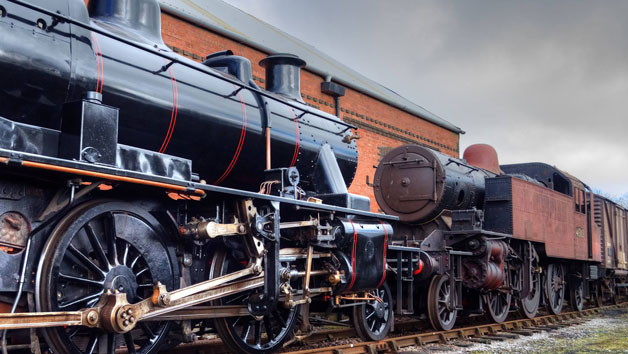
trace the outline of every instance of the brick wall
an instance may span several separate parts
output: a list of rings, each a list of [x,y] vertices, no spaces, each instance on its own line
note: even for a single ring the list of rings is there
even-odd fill
[[[367,185],[367,176],[372,183],[375,170],[373,166],[378,164],[379,160],[390,148],[409,143],[415,143],[433,147],[452,156],[459,157],[459,138],[457,134],[396,108],[355,90],[347,88],[345,96],[340,99],[341,118],[359,127],[358,133],[362,137],[358,141],[359,154],[358,171],[349,192],[370,196],[373,211],[379,211],[372,192],[372,188]],[[198,60],[211,53],[230,48],[235,54],[249,58],[253,64],[253,75],[258,84],[263,87],[264,70],[257,63],[268,54],[232,40],[166,13],[162,13],[162,34],[165,43],[179,54]],[[335,114],[334,98],[322,93],[320,88],[324,78],[304,69],[301,78],[301,89],[304,100],[313,107]]]
[[[347,88],[345,96],[340,99],[341,118],[359,127],[358,133],[362,138],[358,140],[359,156],[358,169],[354,182],[350,188],[350,192],[369,196],[373,212],[378,210],[371,188],[367,184],[367,175],[371,183],[375,171],[373,166],[378,164],[380,158],[390,148],[409,143],[421,144],[435,148],[458,158],[459,138],[457,134],[435,125],[418,117],[405,112],[355,90]],[[182,55],[199,61],[207,55],[220,50],[230,49],[237,55],[249,58],[253,64],[253,75],[259,86],[264,87],[264,69],[256,64],[268,54],[210,31],[167,13],[162,13],[162,35],[165,43],[176,52]],[[322,93],[320,88],[324,78],[306,70],[302,70],[301,87],[303,99],[311,106],[335,115],[334,98]]]

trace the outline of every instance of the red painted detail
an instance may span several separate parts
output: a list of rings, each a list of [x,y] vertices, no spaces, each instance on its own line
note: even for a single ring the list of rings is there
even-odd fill
[[[387,264],[386,260],[387,258],[387,246],[388,234],[386,226],[381,220],[378,220],[382,225],[384,229],[385,239],[384,238],[383,257],[383,274],[381,279],[377,287],[378,288],[382,286],[386,278],[386,274]]]
[[[242,113],[243,121],[241,133],[237,148],[232,159],[230,164],[222,175],[214,184],[219,184],[224,181],[224,179],[228,176],[235,165],[238,159],[241,152],[246,134],[247,128],[247,120],[246,107],[243,100],[242,96],[238,93],[238,97],[240,101],[242,109]]]
[[[418,267],[415,271],[414,269],[413,275],[417,275],[420,274],[424,266],[424,263],[420,260],[419,259]]]
[[[96,92],[102,93],[104,78],[104,61],[102,57],[102,51],[97,37],[93,32],[91,35],[93,40],[94,48],[98,65],[97,81]]]
[[[352,260],[352,274],[351,281],[346,291],[347,291],[351,290],[354,285],[356,279],[356,275],[357,271],[356,269],[357,237],[357,229],[354,224],[352,220],[349,220],[354,230],[353,237]]]
[[[158,153],[164,153],[168,146],[174,130],[176,123],[177,116],[178,110],[178,87],[175,74],[173,69],[169,66],[168,71],[170,76],[172,88],[173,96],[173,101],[170,122],[167,133],[161,146]]]
[[[295,140],[295,147],[292,160],[290,166],[290,167],[294,167],[296,163],[298,156],[300,141],[300,135],[299,124],[295,113],[293,109],[292,109],[294,124],[295,122],[295,133],[296,131]]]

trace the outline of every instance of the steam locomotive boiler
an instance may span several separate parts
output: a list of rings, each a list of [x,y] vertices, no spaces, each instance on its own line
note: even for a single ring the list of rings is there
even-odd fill
[[[263,172],[270,160],[273,166],[298,167],[303,188],[323,193],[330,188],[315,178],[317,158],[323,144],[331,146],[345,185],[351,185],[357,164],[357,151],[350,127],[336,117],[317,110],[314,115],[300,97],[299,70],[306,62],[292,55],[273,54],[259,63],[266,68],[268,91],[283,99],[275,100],[263,95],[253,80],[250,60],[225,51],[211,55],[201,64],[180,58],[174,61],[161,53],[172,53],[161,39],[158,4],[152,1],[91,1],[89,15],[82,1],[39,1],[45,9],[67,15],[82,23],[89,23],[104,32],[117,34],[125,42],[67,22],[63,22],[16,4],[6,3],[7,21],[16,19],[13,30],[4,30],[0,63],[4,78],[0,86],[0,99],[5,102],[0,109],[0,116],[4,117],[3,135],[16,137],[2,140],[2,147],[26,150],[31,153],[80,159],[151,173],[157,166],[142,163],[144,158],[151,161],[151,151],[192,160],[194,171],[209,183],[258,191],[263,174],[250,174],[251,170]],[[117,138],[119,143],[145,150],[141,153],[124,148],[101,151],[96,148],[78,152],[63,136],[80,129],[66,116],[73,114],[70,103],[82,100],[88,92],[95,92],[91,99],[117,110]],[[159,171],[168,177],[184,177],[186,172],[180,170],[176,162]],[[54,132],[34,134],[27,129],[30,125],[62,132],[60,144],[55,141]],[[28,28],[21,28],[18,22],[29,22]]]
[[[266,90],[253,83],[251,62],[227,50],[208,55],[202,64],[177,56],[161,41],[160,8],[156,0],[90,0],[88,9],[83,0],[1,0],[0,5],[0,167],[0,327],[3,350],[45,346],[55,353],[112,353],[124,347],[129,352],[152,353],[181,341],[194,341],[200,332],[215,331],[234,352],[267,353],[282,347],[297,330],[310,334],[309,308],[351,309],[353,321],[365,338],[384,338],[392,324],[391,295],[385,280],[387,243],[395,235],[389,221],[396,217],[370,213],[369,198],[348,193],[358,163],[354,127],[334,116],[307,106],[300,97],[299,74],[306,61],[289,54],[272,54],[258,63],[266,69]]]

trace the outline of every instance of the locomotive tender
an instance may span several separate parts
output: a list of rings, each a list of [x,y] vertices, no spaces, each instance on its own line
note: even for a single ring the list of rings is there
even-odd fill
[[[616,300],[626,284],[626,210],[592,193],[580,180],[544,163],[498,166],[496,152],[485,145],[471,146],[459,160],[421,146],[409,145],[393,149],[380,163],[373,182],[377,201],[384,214],[371,213],[367,197],[347,193],[358,166],[354,127],[332,115],[308,107],[300,97],[299,71],[306,63],[292,54],[273,54],[259,63],[266,68],[266,91],[253,82],[250,60],[225,51],[209,55],[202,64],[172,54],[161,38],[160,9],[156,0],[90,0],[88,9],[83,0],[0,0],[0,217],[0,324],[3,351],[29,348],[36,353],[42,344],[55,353],[111,353],[121,347],[131,352],[152,353],[208,331],[216,332],[234,352],[265,353],[281,348],[299,330],[303,336],[311,332],[310,309],[349,313],[358,335],[375,341],[388,335],[395,314],[427,314],[435,329],[451,329],[459,315],[488,314],[494,321],[502,321],[515,309],[532,318],[543,303],[554,313],[560,312],[567,295],[573,308],[581,310],[585,299]]]

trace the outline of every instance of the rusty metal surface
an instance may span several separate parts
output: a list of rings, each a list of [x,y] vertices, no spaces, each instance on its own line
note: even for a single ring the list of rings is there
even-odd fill
[[[569,196],[513,177],[512,182],[513,226],[513,238],[545,243],[547,256],[564,258],[569,259],[588,260],[587,241],[586,233],[587,227],[586,219],[583,214],[576,215],[574,200]]]
[[[41,328],[44,327],[67,326],[82,325],[84,324],[84,313],[80,311],[76,311],[72,312],[53,312],[31,313],[14,313],[16,314],[4,313],[0,314],[0,330],[9,329],[27,329],[37,327]],[[36,325],[32,324],[35,319],[39,323]]]
[[[626,248],[628,240],[628,213],[625,209],[609,200],[596,195],[594,202],[594,234],[599,237],[594,245],[600,247],[600,257],[603,267],[610,268],[627,269],[627,252]]]

